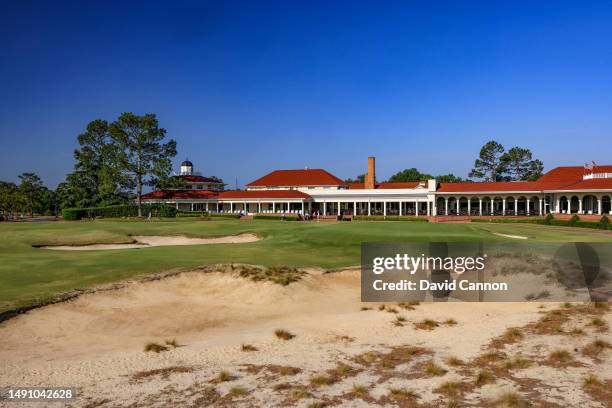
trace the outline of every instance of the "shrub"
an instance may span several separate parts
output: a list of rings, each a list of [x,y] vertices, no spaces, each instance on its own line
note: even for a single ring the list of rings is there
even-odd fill
[[[553,220],[554,220],[554,216],[553,215],[549,213],[545,218],[543,222],[543,224],[548,225],[550,225]]]
[[[610,222],[609,218],[605,215],[603,215],[598,224],[600,229],[609,229],[610,227]]]
[[[281,220],[290,221],[297,221],[299,220],[299,216],[295,214],[288,214],[283,218],[282,216],[272,215],[267,215],[257,214],[253,216],[254,221],[255,220],[270,220],[283,221]]]
[[[208,217],[212,218],[229,219],[238,219],[242,216],[240,214],[236,213],[210,213],[212,214],[208,214]]]
[[[569,224],[573,226],[574,225],[576,225],[579,221],[580,223],[580,218],[577,214],[573,214],[569,221]]]
[[[428,222],[428,219],[424,216],[419,217],[413,216],[355,216],[352,220],[361,221],[407,221],[424,222]]]
[[[101,207],[79,208],[67,208],[62,210],[62,215],[65,220],[79,220],[85,218],[107,218],[136,217],[138,214],[138,207],[132,203],[125,205],[117,205]],[[142,204],[142,214],[147,217],[149,213],[154,217],[175,218],[177,211],[173,205],[159,204]]]
[[[168,347],[155,343],[149,343],[145,345],[144,351],[147,352],[152,352],[159,353],[159,352],[168,350]]]

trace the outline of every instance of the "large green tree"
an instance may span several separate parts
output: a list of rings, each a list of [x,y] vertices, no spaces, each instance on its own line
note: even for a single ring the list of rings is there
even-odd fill
[[[408,168],[410,169],[405,169],[396,173],[389,178],[388,182],[400,182],[419,181],[426,180],[434,178],[432,175],[424,173],[419,172],[416,168]]]
[[[348,184],[357,183],[364,183],[365,179],[365,174],[359,174],[355,179],[349,178],[344,180],[344,182]]]
[[[479,156],[475,161],[474,167],[471,171],[468,176],[493,182],[502,180],[505,169],[505,163],[501,160],[504,153],[504,147],[499,143],[493,140],[488,142],[481,148]]]
[[[533,160],[532,153],[529,149],[518,147],[513,147],[506,152],[501,158],[501,160],[504,164],[505,171],[510,180],[523,181],[530,181],[535,180],[543,175],[543,163],[537,159]]]
[[[118,119],[109,126],[109,134],[117,149],[117,161],[119,168],[126,177],[128,183],[136,188],[138,215],[142,217],[142,194],[143,186],[163,184],[163,180],[169,178],[172,167],[171,159],[177,154],[175,141],[171,139],[165,142],[166,130],[160,127],[155,114],[147,114],[140,116],[128,112],[120,115]]]
[[[109,133],[109,126],[107,120],[97,119],[90,122],[83,133],[77,136],[79,146],[74,152],[75,162],[75,171],[67,175],[66,180],[58,186],[58,198],[63,207],[68,206],[76,206],[81,207],[116,204],[125,202],[128,197],[126,189],[127,181],[121,171],[118,158],[118,148],[112,143]]]
[[[43,184],[39,176],[34,173],[24,173],[18,176],[20,180],[19,191],[22,195],[25,202],[25,206],[24,210],[28,212],[32,217],[35,212],[42,213],[46,212],[45,203],[45,196],[47,193],[47,189]]]
[[[18,210],[21,205],[22,197],[20,193],[17,185],[11,182],[0,181],[0,211],[2,212],[4,220],[7,220],[9,215],[14,213]]]

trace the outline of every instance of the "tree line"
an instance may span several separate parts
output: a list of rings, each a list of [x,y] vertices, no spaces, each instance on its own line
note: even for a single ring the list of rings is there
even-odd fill
[[[122,113],[113,123],[100,119],[92,120],[86,127],[85,131],[77,137],[78,147],[74,152],[75,163],[73,172],[69,173],[54,191],[44,186],[39,176],[34,173],[25,173],[19,176],[20,184],[0,181],[0,210],[5,215],[21,213],[33,214],[57,214],[60,209],[72,207],[90,207],[123,204],[136,200],[138,207],[138,215],[142,216],[142,191],[145,186],[156,188],[180,187],[181,180],[171,177],[172,159],[177,153],[175,140],[166,138],[166,130],[160,127],[156,114],[136,115],[130,112]]]
[[[488,182],[509,181],[533,181],[542,176],[544,167],[542,161],[533,158],[533,154],[529,149],[520,147],[513,147],[506,151],[500,143],[491,140],[482,147],[471,171],[465,179],[451,173],[436,176],[421,172],[415,168],[404,169],[394,174],[389,178],[387,182],[409,182],[426,180],[435,178],[439,183],[471,182],[475,179]],[[355,179],[345,179],[346,183],[364,183],[365,174],[361,174]]]

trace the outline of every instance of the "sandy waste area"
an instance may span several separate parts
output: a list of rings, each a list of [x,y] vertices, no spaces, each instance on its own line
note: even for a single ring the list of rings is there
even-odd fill
[[[257,241],[261,239],[255,234],[246,233],[237,235],[209,238],[193,238],[182,236],[131,236],[134,242],[130,243],[108,244],[71,245],[42,246],[43,249],[72,251],[93,250],[135,249],[150,247],[163,246],[198,245],[208,244],[247,243]]]
[[[0,386],[74,386],[78,397],[67,405],[77,407],[321,406],[480,407],[508,406],[575,407],[606,407],[612,404],[612,349],[609,328],[612,318],[607,304],[527,302],[511,303],[424,302],[420,303],[361,303],[359,270],[329,272],[310,268],[298,281],[285,286],[240,276],[240,266],[220,266],[144,282],[126,283],[123,287],[83,295],[73,300],[41,308],[0,323]],[[15,407],[29,404],[0,402],[0,406]]]

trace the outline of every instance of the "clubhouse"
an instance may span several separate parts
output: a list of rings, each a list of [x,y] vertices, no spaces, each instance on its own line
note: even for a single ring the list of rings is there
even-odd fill
[[[377,182],[375,174],[375,157],[369,157],[367,174],[363,183],[347,183],[322,169],[276,170],[247,184],[245,190],[223,190],[223,184],[216,179],[194,174],[192,162],[182,162],[180,176],[185,182],[186,188],[154,191],[143,196],[143,202],[175,204],[177,209],[218,213],[267,214],[318,214],[324,217],[348,217],[361,215],[446,217],[451,216],[531,216],[549,214],[576,214],[595,215],[610,214],[612,191],[612,166],[578,166],[558,167],[546,173],[536,181],[439,183],[434,179],[412,182]]]

